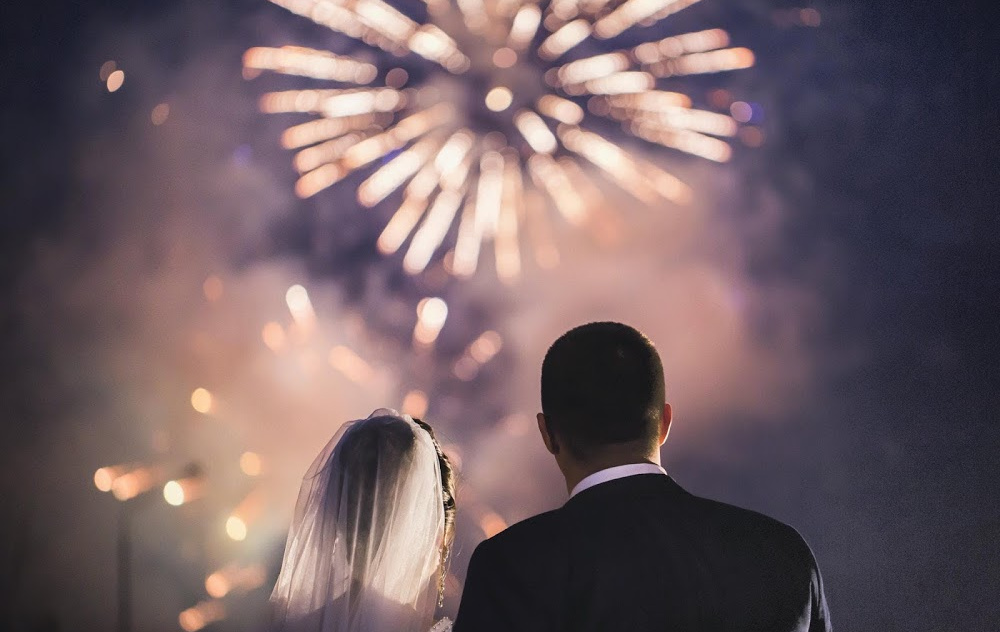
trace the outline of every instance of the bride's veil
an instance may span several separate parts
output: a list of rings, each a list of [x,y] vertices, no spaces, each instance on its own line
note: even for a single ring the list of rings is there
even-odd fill
[[[408,416],[381,408],[366,419],[350,422],[340,429],[315,460],[303,480],[280,571],[271,599],[274,609],[274,631],[300,632],[425,632],[431,625],[437,594],[437,574],[445,525],[439,461],[431,437]]]

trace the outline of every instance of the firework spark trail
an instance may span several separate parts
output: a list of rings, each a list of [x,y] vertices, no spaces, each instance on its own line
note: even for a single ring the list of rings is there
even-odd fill
[[[290,127],[281,138],[283,147],[298,150],[293,163],[301,175],[294,190],[301,197],[310,197],[380,160],[356,191],[360,204],[371,208],[402,190],[402,200],[378,239],[379,251],[390,255],[406,247],[402,265],[409,274],[418,274],[440,255],[456,223],[454,246],[442,259],[450,273],[464,278],[475,273],[486,244],[493,244],[496,274],[504,281],[516,280],[523,266],[520,231],[528,232],[537,264],[547,268],[557,261],[547,215],[553,214],[573,227],[590,227],[601,192],[586,179],[590,167],[646,205],[690,202],[692,189],[664,169],[633,154],[594,128],[599,119],[615,122],[632,137],[715,162],[729,161],[740,123],[729,115],[692,107],[692,98],[659,85],[672,77],[738,70],[753,66],[754,54],[747,48],[731,47],[729,34],[716,28],[675,35],[576,59],[568,59],[588,41],[608,41],[637,26],[651,26],[699,0],[553,0],[546,6],[519,0],[425,0],[427,21],[419,22],[383,0],[269,0],[295,13],[397,58],[394,62],[376,51],[379,65],[362,58],[296,46],[249,48],[244,57],[244,75],[250,79],[265,71],[335,82],[344,87],[273,92],[261,96],[260,110],[270,113],[306,113],[320,118]],[[420,83],[406,87],[411,74],[404,68],[419,69]]]

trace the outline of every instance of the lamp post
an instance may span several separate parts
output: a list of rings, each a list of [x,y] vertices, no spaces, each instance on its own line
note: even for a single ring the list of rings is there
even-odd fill
[[[110,492],[119,502],[118,533],[116,548],[117,574],[117,615],[116,628],[118,632],[131,632],[133,619],[132,612],[132,527],[133,499],[145,495],[163,480],[162,468],[130,465],[120,465],[97,469],[94,478],[95,486],[102,492]],[[196,488],[200,486],[204,476],[202,467],[196,463],[191,463],[184,469],[181,481]],[[179,481],[171,481],[177,485]]]
[[[131,632],[132,615],[131,558],[131,539],[130,516],[131,510],[128,502],[123,501],[119,503],[119,518],[117,548],[117,569],[118,583],[117,624],[117,632]]]

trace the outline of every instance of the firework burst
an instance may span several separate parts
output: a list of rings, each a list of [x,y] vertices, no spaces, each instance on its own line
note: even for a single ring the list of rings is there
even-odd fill
[[[454,244],[444,256],[445,267],[458,277],[474,274],[486,245],[492,244],[497,275],[505,281],[517,278],[522,266],[521,232],[536,261],[545,268],[559,262],[548,222],[552,212],[573,226],[591,225],[603,195],[587,174],[592,169],[646,205],[665,201],[684,205],[691,197],[691,189],[676,177],[610,139],[601,120],[611,121],[642,140],[717,162],[728,161],[739,123],[729,115],[694,108],[688,95],[661,87],[672,77],[737,70],[753,66],[754,54],[746,48],[730,47],[728,34],[720,28],[687,33],[616,49],[612,40],[633,27],[653,25],[699,0],[552,0],[548,5],[512,0],[429,0],[412,9],[418,19],[381,0],[269,0],[275,4],[382,52],[350,57],[302,47],[252,48],[244,56],[244,73],[250,78],[264,70],[334,82],[340,87],[273,92],[261,96],[261,111],[310,113],[317,118],[285,130],[282,146],[295,150],[296,195],[309,198],[362,169],[368,175],[356,190],[359,203],[372,208],[402,189],[401,201],[379,237],[378,249],[388,255],[405,248],[402,267],[412,275],[422,272],[454,234]],[[571,57],[582,50],[603,51]]]

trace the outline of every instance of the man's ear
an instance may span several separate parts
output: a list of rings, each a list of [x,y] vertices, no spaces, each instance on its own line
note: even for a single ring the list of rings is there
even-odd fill
[[[557,455],[561,451],[556,436],[549,426],[546,418],[543,413],[538,413],[536,417],[538,428],[546,448],[550,454]]]
[[[672,420],[672,408],[669,403],[665,403],[663,413],[660,424],[659,439],[659,445],[662,446],[665,442],[668,436]]]

